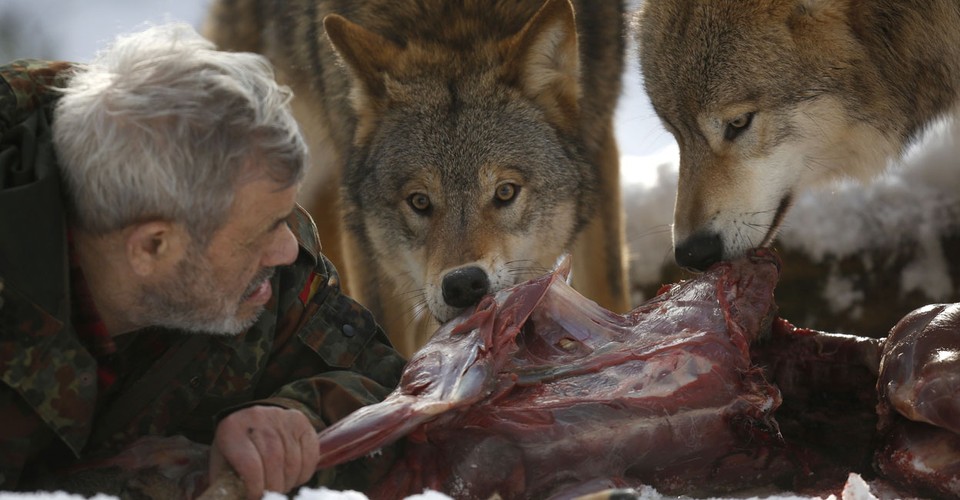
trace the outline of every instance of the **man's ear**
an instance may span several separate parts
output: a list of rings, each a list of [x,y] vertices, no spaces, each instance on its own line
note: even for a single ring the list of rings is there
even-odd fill
[[[136,224],[128,229],[125,242],[126,256],[134,273],[141,277],[145,277],[164,270],[177,263],[184,254],[190,241],[189,236],[182,226],[166,221],[150,221]]]

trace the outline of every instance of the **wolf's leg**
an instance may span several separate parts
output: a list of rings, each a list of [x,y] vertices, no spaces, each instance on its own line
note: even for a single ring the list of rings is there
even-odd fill
[[[625,226],[620,186],[619,153],[611,124],[605,137],[604,144],[595,156],[599,173],[598,204],[594,215],[574,244],[573,257],[573,285],[578,291],[607,309],[620,313],[630,310],[627,270],[627,256],[625,248]]]

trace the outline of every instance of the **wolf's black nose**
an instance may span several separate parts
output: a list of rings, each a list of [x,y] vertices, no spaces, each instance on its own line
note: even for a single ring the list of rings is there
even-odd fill
[[[719,234],[711,232],[697,232],[675,246],[675,259],[678,265],[689,270],[703,271],[722,259],[722,242]]]
[[[444,300],[449,306],[461,308],[476,304],[489,291],[490,283],[484,270],[476,266],[468,266],[453,270],[444,276],[441,286]]]

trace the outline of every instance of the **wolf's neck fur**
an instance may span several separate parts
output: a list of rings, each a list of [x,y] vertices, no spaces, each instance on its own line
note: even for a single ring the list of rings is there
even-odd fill
[[[960,104],[960,3],[956,0],[876,0],[852,2],[848,13],[851,27],[866,49],[870,73],[874,74],[886,93],[887,104],[898,113],[883,112],[891,121],[889,130],[898,131],[903,147],[907,145],[932,122],[945,114],[957,111]]]

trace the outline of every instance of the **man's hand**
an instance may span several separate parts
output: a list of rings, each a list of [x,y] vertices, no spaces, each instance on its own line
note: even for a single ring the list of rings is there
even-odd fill
[[[253,406],[233,413],[223,419],[217,427],[211,451],[210,466],[210,477],[212,481],[230,464],[243,481],[250,499],[260,499],[266,491],[286,493],[307,481],[314,474],[319,458],[319,449],[316,432],[305,415],[299,411],[269,406]]]

